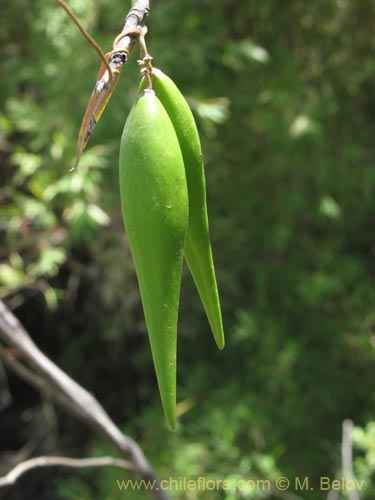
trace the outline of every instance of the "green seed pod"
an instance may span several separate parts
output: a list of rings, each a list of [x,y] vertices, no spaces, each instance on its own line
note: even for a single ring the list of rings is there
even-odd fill
[[[166,417],[171,428],[175,428],[176,410],[176,346],[178,311],[184,246],[188,219],[188,197],[184,165],[179,143],[172,124],[165,110],[153,91],[145,90],[133,107],[126,122],[121,140],[120,159],[120,190],[124,223],[137,274],[160,394]]]
[[[217,345],[221,350],[225,344],[220,305],[210,240],[206,198],[205,177],[199,136],[193,115],[187,102],[173,81],[160,70],[153,68],[152,73],[152,87],[168,114],[177,135],[184,161],[189,198],[189,220],[185,248],[185,258],[196,285],[206,312]],[[145,86],[145,80],[141,85]]]

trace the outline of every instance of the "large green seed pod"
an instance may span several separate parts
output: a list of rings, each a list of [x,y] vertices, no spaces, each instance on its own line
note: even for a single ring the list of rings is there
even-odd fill
[[[125,228],[136,269],[156,373],[164,411],[169,425],[174,429],[176,416],[176,342],[179,299],[183,256],[188,218],[188,196],[184,165],[178,139],[168,115],[153,91],[145,90],[134,105],[126,122],[121,141],[120,158],[120,191]]]
[[[185,250],[185,257],[201,298],[216,342],[219,348],[223,348],[225,344],[220,304],[210,241],[206,197],[205,177],[199,136],[193,115],[187,102],[173,81],[160,70],[153,68],[152,73],[152,87],[168,114],[177,135],[184,161],[189,197],[189,219]]]

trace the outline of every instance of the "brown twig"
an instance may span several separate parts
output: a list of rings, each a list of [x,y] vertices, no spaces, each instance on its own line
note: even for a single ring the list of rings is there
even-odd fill
[[[135,0],[125,19],[125,22],[120,34],[116,38],[113,47],[112,54],[110,58],[109,65],[112,72],[118,72],[127,61],[128,55],[131,51],[138,37],[137,30],[144,25],[144,22],[149,12],[149,0]],[[100,87],[100,82],[97,82],[97,87]]]

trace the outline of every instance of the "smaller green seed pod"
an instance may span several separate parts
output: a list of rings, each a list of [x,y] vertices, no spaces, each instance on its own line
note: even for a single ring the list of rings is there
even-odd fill
[[[124,224],[136,269],[159,389],[166,418],[171,428],[175,428],[176,412],[176,346],[178,311],[184,247],[188,220],[188,197],[184,165],[178,140],[172,124],[165,110],[153,91],[145,90],[132,108],[125,125],[121,141],[120,156],[120,191]]]
[[[220,349],[224,348],[225,343],[218,290],[210,241],[204,169],[199,136],[195,121],[189,106],[185,99],[173,81],[159,69],[153,68],[152,73],[152,87],[167,112],[176,132],[184,161],[189,197],[189,219],[185,250],[185,258],[201,298],[204,307],[217,345]],[[147,84],[144,79],[141,84],[141,88]]]

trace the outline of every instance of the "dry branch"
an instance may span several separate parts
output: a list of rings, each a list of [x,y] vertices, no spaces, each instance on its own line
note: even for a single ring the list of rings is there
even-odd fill
[[[155,488],[150,492],[156,499],[167,500],[168,496],[163,492],[155,473],[147,460],[138,444],[131,438],[123,434],[93,395],[88,392],[64,372],[39,350],[28,334],[10,310],[0,300],[0,340],[5,347],[14,349],[17,353],[17,359],[12,355],[11,351],[4,348],[0,349],[0,354],[5,365],[19,376],[52,399],[55,403],[90,427],[94,432],[100,435],[108,442],[125,458],[130,462],[133,470],[144,480],[154,482]]]
[[[42,468],[54,466],[76,468],[110,467],[114,467],[134,471],[134,468],[131,463],[124,460],[118,459],[111,457],[96,457],[80,459],[76,459],[64,457],[52,456],[41,456],[27,460],[17,465],[3,477],[0,480],[0,488],[8,486],[14,485],[20,477],[29,471],[38,468]]]

